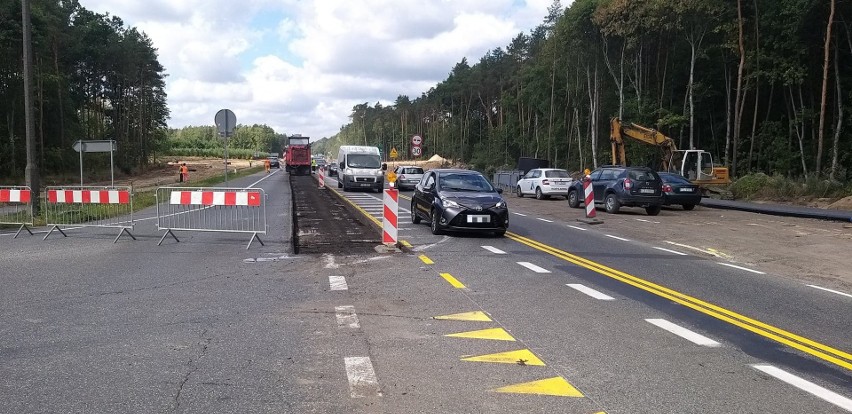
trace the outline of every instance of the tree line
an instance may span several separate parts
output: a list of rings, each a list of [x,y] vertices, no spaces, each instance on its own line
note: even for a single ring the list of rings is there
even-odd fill
[[[94,13],[81,6],[77,0],[47,0],[32,2],[32,16],[34,109],[37,161],[44,175],[78,169],[78,156],[71,147],[75,141],[109,139],[117,141],[116,167],[128,171],[146,167],[153,154],[166,138],[166,122],[169,115],[164,88],[165,70],[158,61],[157,52],[150,38],[136,29],[126,27],[121,19],[115,16]],[[23,82],[21,2],[12,0],[2,0],[0,6],[0,114],[0,176],[18,179],[24,175],[26,153]]]
[[[717,163],[729,166],[733,177],[756,172],[797,177],[817,177],[849,181],[852,171],[852,143],[847,108],[852,100],[852,34],[848,20],[852,15],[852,3],[829,0],[575,0],[565,9],[558,0],[552,3],[543,22],[528,33],[520,33],[505,48],[495,48],[472,65],[464,58],[450,70],[448,77],[414,100],[401,94],[392,105],[362,103],[352,108],[349,121],[328,143],[366,143],[407,152],[411,134],[423,135],[427,156],[435,152],[482,170],[512,165],[521,155],[548,159],[550,164],[578,171],[610,160],[609,119],[615,117],[658,130],[674,139],[679,149],[696,148],[712,152]],[[646,163],[654,152],[644,144],[627,142],[628,160],[635,164]]]

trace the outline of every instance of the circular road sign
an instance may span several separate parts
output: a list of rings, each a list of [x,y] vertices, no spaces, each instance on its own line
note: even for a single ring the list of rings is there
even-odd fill
[[[218,131],[221,136],[227,137],[233,134],[234,129],[236,124],[236,116],[231,110],[227,109],[220,109],[216,114],[214,120]]]
[[[418,135],[414,135],[413,137],[412,135],[411,141],[412,145],[416,146],[420,146],[422,143],[422,137]]]
[[[411,148],[411,150],[412,156],[417,157],[421,156],[422,154],[422,148],[418,146],[415,146]]]

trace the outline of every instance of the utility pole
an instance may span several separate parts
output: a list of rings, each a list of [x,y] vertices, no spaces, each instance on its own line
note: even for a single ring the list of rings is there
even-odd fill
[[[23,57],[25,121],[26,125],[26,141],[27,163],[25,169],[25,175],[26,185],[30,187],[33,195],[31,201],[34,215],[38,215],[40,210],[40,193],[39,172],[36,160],[36,153],[35,132],[33,108],[33,97],[32,74],[33,70],[32,45],[32,33],[30,0],[22,0]]]

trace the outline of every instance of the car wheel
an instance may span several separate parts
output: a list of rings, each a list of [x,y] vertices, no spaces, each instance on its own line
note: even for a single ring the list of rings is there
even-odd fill
[[[433,235],[438,235],[442,234],[442,230],[439,223],[439,219],[440,219],[439,215],[437,211],[433,209],[431,215],[431,231]]]
[[[537,187],[535,193],[535,197],[537,200],[541,200],[545,198],[545,197],[541,191],[540,187]]]
[[[574,190],[570,190],[567,197],[569,207],[574,208],[579,208],[580,206],[580,201],[578,191]]]
[[[411,213],[411,222],[414,224],[420,224],[421,220],[421,218],[417,215],[415,202],[412,198],[411,209],[410,208]]]
[[[611,214],[615,214],[619,211],[621,206],[619,201],[614,193],[611,193],[606,196],[605,203],[605,208],[607,212]]]
[[[656,216],[660,213],[661,209],[661,205],[654,205],[656,206],[652,206],[646,207],[646,213],[650,216]]]
[[[693,204],[683,204],[682,206],[684,210],[689,211],[693,210],[695,207],[695,205]]]
[[[517,186],[516,189],[516,193],[517,197],[522,198],[523,198],[523,194],[520,186]]]

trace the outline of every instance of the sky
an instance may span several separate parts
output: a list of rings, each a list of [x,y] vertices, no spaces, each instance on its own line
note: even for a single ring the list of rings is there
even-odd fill
[[[348,122],[353,106],[363,103],[389,105],[400,95],[416,98],[446,78],[453,66],[464,58],[472,65],[489,51],[498,47],[505,48],[518,33],[528,33],[544,19],[553,0],[79,0],[87,10],[119,17],[129,26],[137,27],[151,38],[166,72],[166,89],[171,117],[168,123],[172,128],[194,125],[213,125],[215,113],[222,108],[233,110],[239,124],[267,124],[280,133],[308,135],[313,140],[334,135]]]

